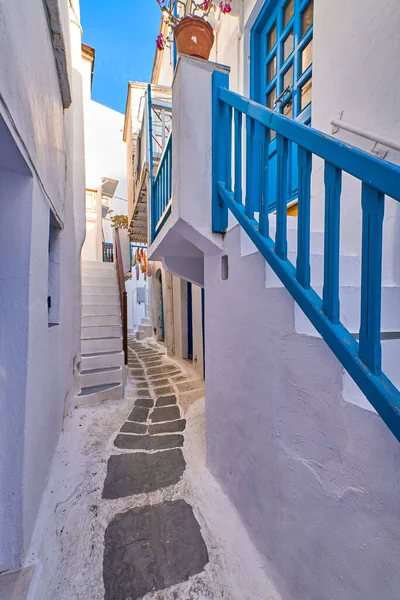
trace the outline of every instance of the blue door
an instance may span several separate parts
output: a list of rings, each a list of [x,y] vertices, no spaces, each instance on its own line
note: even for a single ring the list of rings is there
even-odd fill
[[[311,124],[312,72],[313,1],[314,0],[271,0],[266,2],[252,31],[251,50],[251,94],[253,99],[271,109],[305,124]],[[272,131],[269,149],[269,211],[275,210],[276,204],[276,143],[275,136]],[[297,200],[298,191],[297,146],[291,143],[290,150],[288,193],[288,203]]]

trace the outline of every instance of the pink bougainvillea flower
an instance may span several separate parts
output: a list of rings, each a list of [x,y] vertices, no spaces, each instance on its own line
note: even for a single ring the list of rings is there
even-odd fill
[[[163,35],[164,34],[160,33],[159,34],[156,39],[156,46],[158,50],[163,50],[165,45]]]
[[[202,8],[204,11],[208,11],[211,5],[212,1],[213,0],[204,0],[202,7]]]
[[[231,0],[222,0],[219,5],[219,7],[222,13],[225,14],[230,13],[232,9],[231,2]]]

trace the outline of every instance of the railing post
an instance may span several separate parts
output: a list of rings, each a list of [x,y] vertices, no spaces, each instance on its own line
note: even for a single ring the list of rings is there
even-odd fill
[[[218,193],[218,182],[230,184],[226,180],[228,169],[231,169],[231,153],[228,153],[228,149],[231,149],[231,123],[229,119],[231,112],[230,108],[219,100],[218,93],[218,89],[222,87],[229,88],[229,75],[220,71],[214,71],[212,75],[212,231],[219,233],[224,233],[228,225],[228,207]]]
[[[381,371],[381,350],[380,335],[381,313],[382,259],[384,202],[384,194],[364,183],[362,183],[362,254],[361,277],[361,320],[359,336],[359,357],[375,375],[379,375]]]
[[[153,148],[152,125],[151,102],[151,84],[148,84],[147,89],[147,105],[148,127],[148,141],[149,149],[148,147],[149,173],[149,193],[150,215],[150,243],[152,243],[154,239],[155,235],[155,204],[153,195]]]
[[[324,172],[325,194],[325,222],[324,245],[324,274],[323,297],[323,309],[325,314],[333,324],[339,323],[340,317],[339,286],[340,231],[340,202],[342,182],[342,171],[328,162],[325,162]]]

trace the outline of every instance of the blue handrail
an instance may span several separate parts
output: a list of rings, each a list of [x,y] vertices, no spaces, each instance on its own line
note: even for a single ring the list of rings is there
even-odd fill
[[[162,154],[158,168],[152,184],[151,203],[151,242],[155,239],[171,212],[172,184],[172,131]]]
[[[227,230],[229,209],[325,341],[396,437],[400,442],[400,392],[381,371],[381,345],[380,341],[383,215],[385,194],[400,202],[400,168],[393,164],[385,162],[270,110],[229,90],[228,74],[216,71],[213,75],[213,111],[212,115],[213,181],[212,223],[214,232],[223,233]],[[342,172],[347,172],[361,181],[362,231],[361,304],[359,342],[339,320],[339,274],[340,204]],[[322,299],[312,288],[310,282],[310,189],[313,154],[324,159],[325,207],[324,256],[324,281]],[[287,192],[289,153],[289,142],[297,143],[299,179],[298,202],[298,247],[296,267],[287,258]],[[277,153],[277,194],[275,243],[269,235],[268,192],[268,147],[271,130],[276,131]],[[246,165],[246,195],[242,202],[242,160]],[[242,120],[246,123],[247,139],[251,141],[246,148],[242,148]],[[253,217],[259,200],[259,221]],[[232,132],[235,145],[232,154]]]

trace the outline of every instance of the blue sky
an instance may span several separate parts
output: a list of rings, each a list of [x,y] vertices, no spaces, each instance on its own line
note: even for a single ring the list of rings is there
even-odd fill
[[[81,21],[83,29],[83,42],[95,48],[96,52],[92,99],[123,113],[125,109],[127,86],[129,80],[149,82],[155,51],[155,40],[157,35],[161,13],[156,0],[81,0]]]

